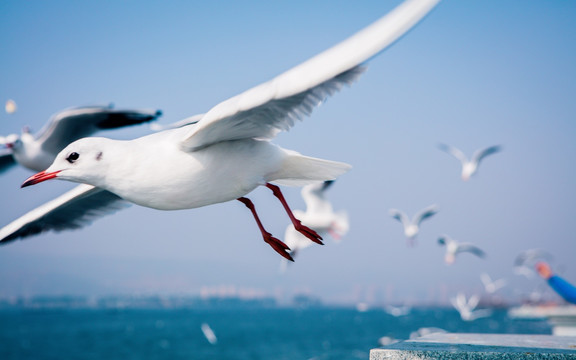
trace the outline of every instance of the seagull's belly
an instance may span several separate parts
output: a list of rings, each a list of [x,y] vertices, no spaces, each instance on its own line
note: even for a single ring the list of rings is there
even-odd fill
[[[281,165],[284,154],[281,149],[267,142],[250,140],[240,140],[220,143],[201,150],[189,153],[178,151],[173,154],[169,161],[160,162],[156,161],[153,168],[143,167],[137,170],[140,174],[138,183],[124,185],[122,189],[111,190],[125,199],[140,205],[161,210],[174,210],[195,208],[236,199],[245,195],[254,190],[257,186],[265,183],[267,174],[277,171]]]

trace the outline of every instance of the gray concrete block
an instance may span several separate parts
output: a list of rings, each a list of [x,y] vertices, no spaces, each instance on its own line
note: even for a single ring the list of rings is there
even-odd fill
[[[432,334],[413,340],[408,340],[381,348],[370,350],[370,360],[422,360],[443,359],[490,360],[495,359],[510,360],[525,359],[529,360],[536,359],[553,359],[557,360],[564,359],[576,359],[576,337],[570,336],[498,334],[474,334],[446,333],[444,334]]]

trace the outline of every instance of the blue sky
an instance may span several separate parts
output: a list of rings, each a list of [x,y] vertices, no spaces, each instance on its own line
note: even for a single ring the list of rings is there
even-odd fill
[[[280,259],[262,240],[249,212],[238,201],[188,211],[164,212],[135,206],[100,220],[80,231],[44,234],[0,248],[0,296],[47,294],[196,294],[204,287],[232,286],[287,297],[305,291],[335,302],[445,299],[457,292],[482,293],[479,274],[486,271],[494,278],[506,277],[511,284],[501,295],[512,298],[544,287],[539,279],[528,280],[512,274],[512,260],[522,249],[543,248],[555,255],[553,266],[576,282],[572,212],[576,195],[574,180],[576,173],[576,68],[576,3],[565,1],[445,0],[420,24],[396,44],[369,62],[368,70],[352,87],[343,89],[287,133],[280,134],[273,142],[308,155],[351,163],[354,169],[339,179],[329,194],[335,208],[349,211],[351,230],[342,243],[308,248],[286,274],[278,275]],[[0,3],[0,102],[13,98],[19,107],[15,114],[0,114],[0,135],[18,132],[25,124],[38,131],[53,113],[70,106],[113,103],[118,107],[160,108],[165,114],[159,121],[167,123],[204,111],[225,99],[273,77],[351,35],[390,11],[400,1],[281,1],[277,2],[125,1],[8,1]],[[16,168],[0,178],[4,198],[0,218],[3,225],[73,186],[55,181],[24,189],[18,187],[31,172]],[[476,177],[467,183],[460,181],[457,161],[436,148],[438,141],[452,144],[468,154],[481,147],[502,144],[503,152],[485,159]],[[440,208],[439,214],[423,224],[417,247],[407,248],[400,225],[388,216],[388,208],[399,208],[411,214],[435,202]],[[269,231],[282,238],[288,219],[268,189],[257,189],[251,195]],[[443,250],[435,242],[440,234],[479,245],[489,254],[485,261],[465,255],[450,267],[443,263]],[[116,138],[132,138],[149,133],[148,127],[99,134]],[[284,190],[294,209],[304,207],[297,188]]]

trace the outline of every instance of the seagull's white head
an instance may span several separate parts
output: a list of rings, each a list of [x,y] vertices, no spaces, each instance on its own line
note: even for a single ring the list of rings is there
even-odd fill
[[[59,153],[52,164],[49,168],[34,175],[29,178],[23,183],[21,187],[33,185],[48,180],[56,178],[76,182],[85,183],[97,186],[101,180],[105,177],[109,163],[107,153],[109,139],[92,137],[78,140],[69,145]]]

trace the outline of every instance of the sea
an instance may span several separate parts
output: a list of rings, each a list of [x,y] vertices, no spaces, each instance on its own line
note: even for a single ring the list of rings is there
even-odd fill
[[[359,359],[368,360],[370,349],[379,347],[381,342],[408,339],[420,329],[439,329],[450,332],[482,333],[551,334],[551,328],[543,320],[516,320],[508,318],[506,309],[495,309],[490,317],[464,322],[453,308],[414,308],[404,316],[394,316],[379,308],[358,310],[354,307],[321,307],[253,307],[234,307],[158,309],[44,308],[0,308],[0,360],[19,359],[124,359],[239,359],[333,360]]]

